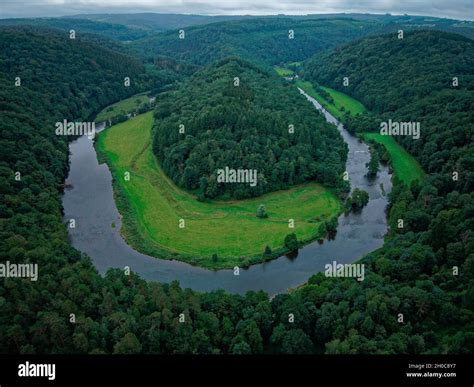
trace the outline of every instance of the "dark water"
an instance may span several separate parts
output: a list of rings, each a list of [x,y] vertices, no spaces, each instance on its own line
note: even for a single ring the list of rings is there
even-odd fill
[[[207,291],[221,288],[234,293],[244,293],[249,290],[264,290],[272,295],[283,292],[302,284],[313,274],[324,270],[324,265],[335,260],[339,263],[351,263],[383,245],[383,237],[387,230],[385,210],[388,201],[383,195],[380,187],[382,183],[386,193],[391,191],[391,183],[388,168],[381,166],[381,171],[376,179],[371,181],[364,177],[367,171],[365,165],[369,160],[368,147],[349,134],[330,114],[322,110],[328,121],[338,125],[338,129],[348,145],[349,151],[346,169],[349,173],[352,189],[357,187],[368,191],[370,199],[368,204],[359,214],[340,215],[338,229],[335,239],[322,243],[314,242],[301,249],[297,257],[292,259],[284,256],[270,262],[252,266],[247,269],[242,269],[237,277],[232,270],[211,271],[176,261],[162,260],[139,253],[128,246],[120,235],[121,220],[113,198],[111,174],[106,164],[99,165],[92,140],[84,136],[70,144],[70,172],[66,182],[73,187],[66,189],[63,199],[65,220],[76,219],[76,229],[69,229],[70,238],[74,247],[90,256],[99,271],[104,274],[109,268],[123,268],[127,266],[147,280],[166,282],[178,280],[183,287],[188,287],[198,291]],[[304,94],[319,110],[323,109],[315,100]],[[116,226],[112,228],[113,221]]]

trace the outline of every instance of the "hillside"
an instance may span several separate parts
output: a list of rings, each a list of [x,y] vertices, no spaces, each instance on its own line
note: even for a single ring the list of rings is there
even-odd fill
[[[0,221],[0,256],[2,262],[38,264],[40,272],[38,283],[18,278],[2,278],[0,285],[0,302],[4,311],[0,317],[0,352],[56,352],[51,349],[65,338],[72,345],[74,326],[65,324],[64,316],[73,311],[79,316],[94,316],[96,307],[83,305],[84,297],[98,292],[95,285],[101,278],[87,259],[81,259],[81,254],[71,247],[63,220],[61,206],[61,191],[68,168],[68,137],[55,134],[55,122],[91,119],[92,115],[106,105],[150,87],[142,78],[144,67],[137,60],[79,39],[72,41],[61,33],[29,28],[0,28]],[[81,298],[73,297],[64,280],[81,287]],[[133,80],[130,87],[124,87],[123,80],[126,75]],[[55,331],[45,336],[44,331],[51,329]],[[14,338],[14,331],[22,333]]]
[[[149,85],[143,64],[138,60],[81,39],[69,39],[69,35],[50,30],[44,30],[32,27],[2,27],[0,31],[2,37],[0,45],[2,56],[1,67],[3,103],[10,105],[8,111],[15,105],[30,97],[34,104],[25,104],[25,108],[36,114],[48,114],[52,117],[75,118],[87,118],[103,106],[137,92]],[[129,87],[124,86],[124,77],[128,77],[132,80]],[[21,85],[16,88],[14,84],[15,77],[21,78]]]
[[[120,24],[138,32],[148,31],[149,32],[160,32],[172,29],[190,27],[188,26],[207,24],[215,22],[220,22],[228,20],[235,20],[245,18],[244,16],[215,16],[201,15],[171,14],[149,13],[117,14],[82,14],[69,17],[76,19],[85,19],[97,22],[104,23]]]
[[[0,255],[2,262],[39,263],[39,280],[35,282],[20,278],[2,278],[0,282],[0,352],[11,354],[104,354],[108,353],[187,354],[324,354],[472,354],[474,350],[474,249],[472,236],[474,199],[467,172],[473,169],[472,139],[464,134],[472,127],[464,125],[464,114],[473,109],[462,93],[459,100],[447,90],[420,98],[421,104],[413,103],[413,117],[423,117],[429,110],[430,98],[440,109],[440,94],[453,98],[437,119],[462,118],[439,147],[423,149],[424,163],[435,170],[422,185],[407,187],[396,185],[390,197],[391,235],[387,237],[385,246],[363,259],[366,270],[363,284],[351,278],[327,278],[321,272],[299,289],[270,298],[263,292],[250,292],[242,296],[219,291],[203,293],[181,288],[177,282],[163,284],[142,280],[132,272],[129,277],[120,269],[110,271],[104,276],[99,275],[89,259],[71,247],[61,212],[61,189],[67,170],[67,140],[54,134],[54,123],[65,118],[84,119],[108,105],[150,87],[147,83],[133,82],[129,89],[121,87],[124,75],[139,79],[143,69],[139,61],[87,42],[70,41],[61,34],[28,29],[2,28],[0,33]],[[249,78],[251,87],[243,89],[256,94],[226,95],[236,109],[240,103],[249,103],[249,97],[258,98],[258,84],[274,87],[276,95],[267,97],[272,101],[280,98],[280,87],[273,79],[245,64],[232,61],[220,65],[225,69],[239,68],[243,87]],[[218,91],[219,78],[209,78],[209,89],[200,78],[203,74],[213,75],[220,70],[211,67],[196,75],[195,81],[210,93],[209,102],[214,102],[212,91]],[[177,95],[199,111],[201,94],[189,83],[187,87],[196,98],[190,101],[182,89]],[[409,83],[405,88],[394,82],[392,92],[396,95],[413,92]],[[176,124],[165,104],[157,116]],[[453,182],[451,171],[453,166],[460,168],[460,179]],[[361,69],[369,79],[374,73],[367,62]],[[406,73],[416,72],[419,64],[410,62]],[[169,109],[180,102],[166,97]],[[404,229],[396,228],[398,218],[404,219]],[[463,146],[458,144],[458,134],[467,139]],[[21,76],[21,87],[14,86],[16,76]],[[383,50],[383,46],[374,45],[372,53]],[[191,112],[184,109],[180,116],[191,117]],[[71,312],[75,315],[77,324],[70,323]],[[448,45],[467,41],[458,38]],[[15,172],[21,172],[21,180],[15,179]],[[289,90],[285,101],[293,101]],[[456,164],[442,163],[445,157]],[[185,323],[178,323],[180,317],[185,315]],[[382,83],[391,76],[386,71]],[[317,115],[310,122],[320,122]],[[295,322],[288,321],[291,312]],[[417,55],[422,65],[425,58]],[[455,266],[460,272],[453,276]]]
[[[282,62],[291,62],[300,61],[308,58],[315,53],[361,37],[375,31],[380,28],[380,23],[345,19],[322,19],[314,20],[285,18],[254,18],[247,20],[242,20],[214,23],[204,26],[189,27],[185,29],[185,39],[179,39],[177,30],[155,35],[133,42],[133,47],[147,56],[163,55],[201,65],[208,64],[232,55],[268,64],[278,64]],[[289,39],[289,30],[294,30],[294,39]]]
[[[473,224],[474,186],[474,147],[472,135],[473,114],[474,48],[472,41],[461,36],[443,32],[422,31],[408,34],[401,41],[393,34],[368,38],[314,58],[306,64],[306,75],[312,82],[338,89],[361,101],[372,112],[354,116],[346,116],[346,123],[354,132],[379,131],[380,123],[387,120],[414,121],[420,122],[420,139],[415,139],[411,136],[392,136],[418,159],[428,174],[424,180],[413,183],[408,187],[397,180],[391,193],[389,215],[390,231],[383,248],[363,260],[372,267],[374,277],[383,278],[384,284],[378,291],[392,289],[401,301],[400,306],[411,316],[416,315],[415,321],[410,318],[412,324],[424,327],[417,339],[413,335],[409,341],[418,340],[424,346],[435,342],[439,345],[472,348],[472,320],[465,318],[473,313],[474,288],[473,271],[474,247],[472,235]],[[436,314],[426,308],[424,313],[406,298],[410,294],[422,302],[434,298],[433,292],[439,292],[438,301],[441,308]],[[352,346],[347,338],[344,343],[335,339],[331,353],[345,352],[345,346]],[[342,87],[342,77],[349,77],[349,87]],[[455,75],[459,80],[459,86],[453,87],[452,82]],[[458,268],[462,274],[456,274]]]
[[[46,27],[67,31],[74,30],[78,34],[92,34],[116,41],[127,41],[140,39],[148,35],[148,31],[140,28],[131,28],[125,25],[117,23],[112,19],[108,22],[90,20],[85,18],[65,17],[60,18],[30,18],[0,19],[0,26],[23,26]]]
[[[107,49],[78,40],[72,41],[61,34],[27,28],[0,28],[0,98],[1,130],[0,145],[1,161],[0,165],[1,197],[0,211],[2,219],[0,253],[2,260],[16,261],[25,259],[40,264],[44,274],[55,273],[69,260],[76,260],[77,254],[67,245],[67,233],[62,221],[60,198],[60,188],[66,176],[68,159],[67,136],[56,134],[56,123],[65,120],[72,122],[91,120],[93,114],[106,105],[135,93],[148,86],[143,77],[144,68],[138,61]],[[25,291],[31,284],[14,282],[11,290]],[[127,75],[134,81],[130,87],[124,87],[123,80]],[[19,299],[12,297],[9,301],[14,305]],[[24,225],[28,218],[28,226]]]
[[[306,77],[311,81],[340,90],[362,102],[372,114],[349,120],[348,125],[356,131],[379,131],[381,121],[420,122],[420,139],[415,139],[411,136],[395,136],[397,140],[412,154],[417,158],[428,173],[442,172],[445,176],[455,170],[462,170],[463,178],[458,184],[465,192],[473,189],[474,180],[467,157],[469,148],[472,144],[472,131],[469,129],[474,121],[474,41],[455,34],[433,31],[420,31],[406,34],[404,39],[398,39],[396,34],[367,38],[328,53],[315,57],[306,64]],[[347,87],[342,86],[343,77],[348,77],[350,81]],[[458,78],[459,86],[453,86],[453,77]]]
[[[237,199],[256,196],[313,179],[328,186],[341,188],[346,154],[346,148],[335,127],[326,123],[324,118],[308,104],[293,86],[278,78],[276,74],[267,72],[245,61],[235,58],[229,58],[198,72],[176,92],[161,97],[155,109],[154,151],[166,173],[180,186],[190,190],[198,190],[203,198],[228,197]],[[227,167],[235,170],[240,169],[257,170],[259,182],[253,186],[248,184],[221,184],[218,180],[218,171]],[[239,78],[239,85],[235,87],[235,77]],[[184,125],[184,133],[179,132],[180,125]],[[294,133],[290,133],[289,125],[294,126]]]

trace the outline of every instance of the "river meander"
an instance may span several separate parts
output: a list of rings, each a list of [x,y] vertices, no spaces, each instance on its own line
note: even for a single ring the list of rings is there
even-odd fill
[[[324,270],[325,264],[335,260],[339,263],[351,263],[383,245],[383,237],[387,230],[386,213],[387,199],[385,195],[391,191],[391,176],[386,166],[380,166],[380,171],[375,179],[369,180],[365,175],[367,171],[365,165],[370,159],[367,145],[361,142],[345,130],[342,125],[315,100],[300,90],[313,105],[325,115],[327,121],[336,125],[348,147],[348,156],[346,168],[350,178],[351,189],[359,188],[369,192],[369,203],[358,213],[341,214],[335,238],[320,244],[316,241],[307,245],[299,250],[297,257],[291,258],[284,256],[269,262],[258,264],[241,270],[237,277],[232,270],[224,270],[214,271],[192,266],[183,262],[159,259],[139,253],[127,244],[120,234],[121,218],[114,201],[111,174],[106,164],[99,164],[92,140],[85,135],[70,143],[70,171],[66,183],[68,187],[63,195],[64,220],[75,219],[75,228],[69,230],[70,241],[74,247],[90,256],[94,264],[101,273],[105,273],[108,269],[129,267],[145,279],[162,282],[179,281],[182,287],[188,287],[198,291],[208,291],[218,289],[224,289],[233,293],[244,293],[250,290],[263,290],[273,295],[305,283],[311,275]]]

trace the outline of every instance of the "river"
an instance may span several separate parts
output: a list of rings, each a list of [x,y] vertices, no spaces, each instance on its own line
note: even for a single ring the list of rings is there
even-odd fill
[[[198,291],[209,291],[217,289],[224,289],[230,292],[242,294],[250,290],[264,290],[272,296],[305,283],[311,275],[324,270],[325,264],[335,261],[339,263],[351,263],[383,245],[383,237],[387,230],[386,213],[387,199],[381,188],[388,194],[391,189],[391,177],[387,167],[380,165],[380,171],[375,179],[370,180],[365,177],[367,170],[365,166],[370,157],[367,146],[345,130],[342,125],[315,100],[301,90],[299,91],[319,110],[324,114],[328,122],[335,124],[348,146],[348,155],[346,169],[349,174],[352,190],[357,187],[369,192],[369,202],[359,213],[341,214],[336,236],[333,240],[325,240],[323,244],[313,242],[300,249],[297,256],[291,258],[284,256],[268,262],[241,269],[239,275],[234,275],[234,270],[225,270],[213,271],[192,266],[183,262],[158,259],[137,252],[126,243],[120,234],[121,218],[114,201],[111,174],[107,164],[99,164],[92,140],[85,135],[70,143],[70,169],[63,198],[64,220],[75,219],[75,228],[69,228],[69,236],[72,244],[76,249],[89,255],[100,273],[105,273],[108,269],[129,267],[144,279],[162,282],[179,281],[182,287],[189,288]]]

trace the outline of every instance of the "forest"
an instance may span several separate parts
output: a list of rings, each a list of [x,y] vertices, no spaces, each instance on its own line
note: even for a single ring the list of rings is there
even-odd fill
[[[88,19],[63,17],[65,18],[47,18],[25,19],[18,18],[12,19],[6,19],[0,20],[0,25],[7,26],[23,26],[27,25],[33,27],[47,27],[67,31],[73,30],[79,34],[88,34],[92,37],[100,36],[109,40],[127,41],[136,40],[147,36],[148,32],[142,29],[132,28],[122,24],[117,24],[111,20],[106,22],[98,22]]]
[[[169,57],[179,61],[184,61],[198,65],[206,65],[233,55],[265,65],[272,65],[289,62],[295,62],[309,58],[313,54],[380,30],[386,27],[378,23],[348,19],[331,19],[313,20],[304,18],[297,20],[287,17],[283,18],[252,18],[248,20],[231,21],[214,23],[203,26],[192,26],[184,30],[184,38],[180,39],[179,30],[173,30],[157,35],[150,36],[133,42],[131,47],[135,49],[145,58],[161,55]],[[293,31],[293,37],[290,36],[290,30]]]
[[[317,113],[304,99],[295,88],[275,75],[236,57],[223,60],[196,73],[175,92],[170,92],[160,97],[155,112],[155,122],[153,147],[163,169],[179,186],[191,190],[198,190],[200,198],[231,198],[238,199],[259,196],[267,192],[284,189],[296,184],[312,180],[327,186],[337,188],[342,194],[346,186],[340,177],[344,170],[347,150],[343,141],[334,127],[326,123],[323,116]],[[227,184],[218,181],[218,169],[255,169],[259,175],[256,184]]]
[[[422,182],[414,182],[408,187],[395,178],[395,187],[390,196],[391,206],[389,216],[391,231],[376,263],[383,273],[385,263],[393,269],[397,267],[403,271],[422,262],[425,268],[416,270],[420,276],[425,275],[434,286],[438,286],[454,302],[449,306],[457,316],[464,309],[472,312],[472,298],[474,287],[471,263],[474,256],[472,234],[473,226],[473,196],[474,170],[472,124],[474,120],[474,96],[473,92],[474,46],[472,41],[458,35],[433,31],[421,31],[407,34],[401,40],[394,34],[364,39],[312,59],[306,65],[306,76],[313,82],[330,86],[346,93],[362,102],[370,111],[355,116],[345,115],[345,124],[354,132],[378,131],[380,123],[388,118],[421,122],[421,138],[416,140],[408,136],[395,137],[420,163],[430,175]],[[403,248],[408,243],[423,252],[425,258],[415,259],[413,254]],[[458,279],[448,280],[447,273],[457,267],[463,269]],[[472,341],[472,324],[465,327]],[[343,86],[343,77],[349,77],[349,86]],[[401,274],[400,281],[406,281],[407,277]],[[459,79],[459,84],[453,84],[455,78]],[[400,218],[404,226],[399,227]]]
[[[445,193],[453,189],[452,173],[456,171],[462,176],[456,183],[456,190],[463,192],[472,192],[474,185],[472,158],[473,151],[471,126],[474,121],[474,80],[473,76],[474,60],[474,44],[471,40],[455,34],[432,31],[421,31],[405,34],[404,39],[398,39],[397,33],[368,38],[317,57],[308,62],[306,76],[313,81],[336,88],[361,101],[370,112],[353,117],[346,115],[346,125],[354,132],[379,131],[381,121],[415,121],[420,123],[421,131],[419,140],[408,136],[395,136],[397,141],[411,154],[415,156],[426,171],[431,174],[438,173],[439,186]],[[343,77],[349,77],[349,86],[343,86]]]
[[[399,43],[392,35],[365,39],[307,63],[309,78],[340,91],[339,77],[348,76],[352,80],[346,92],[365,104],[376,122],[386,115],[415,118],[423,122],[423,137],[416,143],[402,142],[430,174],[425,181],[407,186],[397,182],[390,196],[390,232],[383,247],[362,259],[366,266],[365,280],[329,278],[317,273],[301,288],[271,298],[262,291],[236,295],[220,291],[201,293],[182,288],[175,282],[164,284],[146,281],[117,269],[101,276],[88,258],[70,246],[61,211],[61,194],[67,170],[67,139],[53,135],[54,122],[67,118],[86,119],[116,101],[179,79],[180,75],[161,76],[159,67],[152,73],[138,60],[88,41],[71,41],[64,31],[52,31],[35,28],[0,28],[0,198],[0,255],[4,261],[39,263],[40,280],[34,284],[25,279],[7,278],[0,280],[0,353],[116,353],[257,354],[266,353],[387,354],[474,353],[474,220],[472,118],[473,93],[472,41],[445,32],[422,32],[407,36]],[[229,86],[219,92],[239,109],[239,103],[262,102],[259,85],[272,85],[265,98],[274,102],[288,88],[245,62],[230,59],[197,74],[193,81],[210,83],[200,90],[212,92],[222,86],[211,75],[240,67],[242,82],[239,92]],[[160,130],[175,130],[172,111],[174,99],[158,105],[155,116],[174,124],[170,129],[156,126],[155,146],[160,154]],[[194,58],[199,64],[228,53],[224,45]],[[275,60],[299,59],[314,52],[315,47],[307,47],[301,55],[279,54]],[[435,83],[422,83],[421,68]],[[452,76],[459,76],[459,88],[451,89]],[[340,167],[342,158],[336,150],[333,165]],[[131,87],[123,87],[123,77],[132,78]],[[266,110],[255,107],[255,113],[267,118]],[[207,105],[217,101],[215,96],[208,94]],[[334,137],[335,149],[342,149],[342,143]],[[15,77],[21,77],[21,89],[15,86]],[[188,85],[189,94],[196,93],[192,83]],[[291,90],[283,101],[293,101]],[[189,106],[202,107],[194,98]],[[396,227],[399,219],[405,220],[403,228]],[[453,180],[453,171],[459,172],[459,180]],[[414,76],[405,86],[405,75]],[[411,51],[398,56],[408,45]],[[183,90],[174,92],[184,100]],[[326,69],[316,66],[323,59]],[[443,65],[430,66],[431,59]],[[21,181],[15,179],[16,171],[21,173]],[[376,60],[382,52],[386,60]],[[255,53],[264,48],[255,45]],[[192,114],[183,108],[181,114]]]

